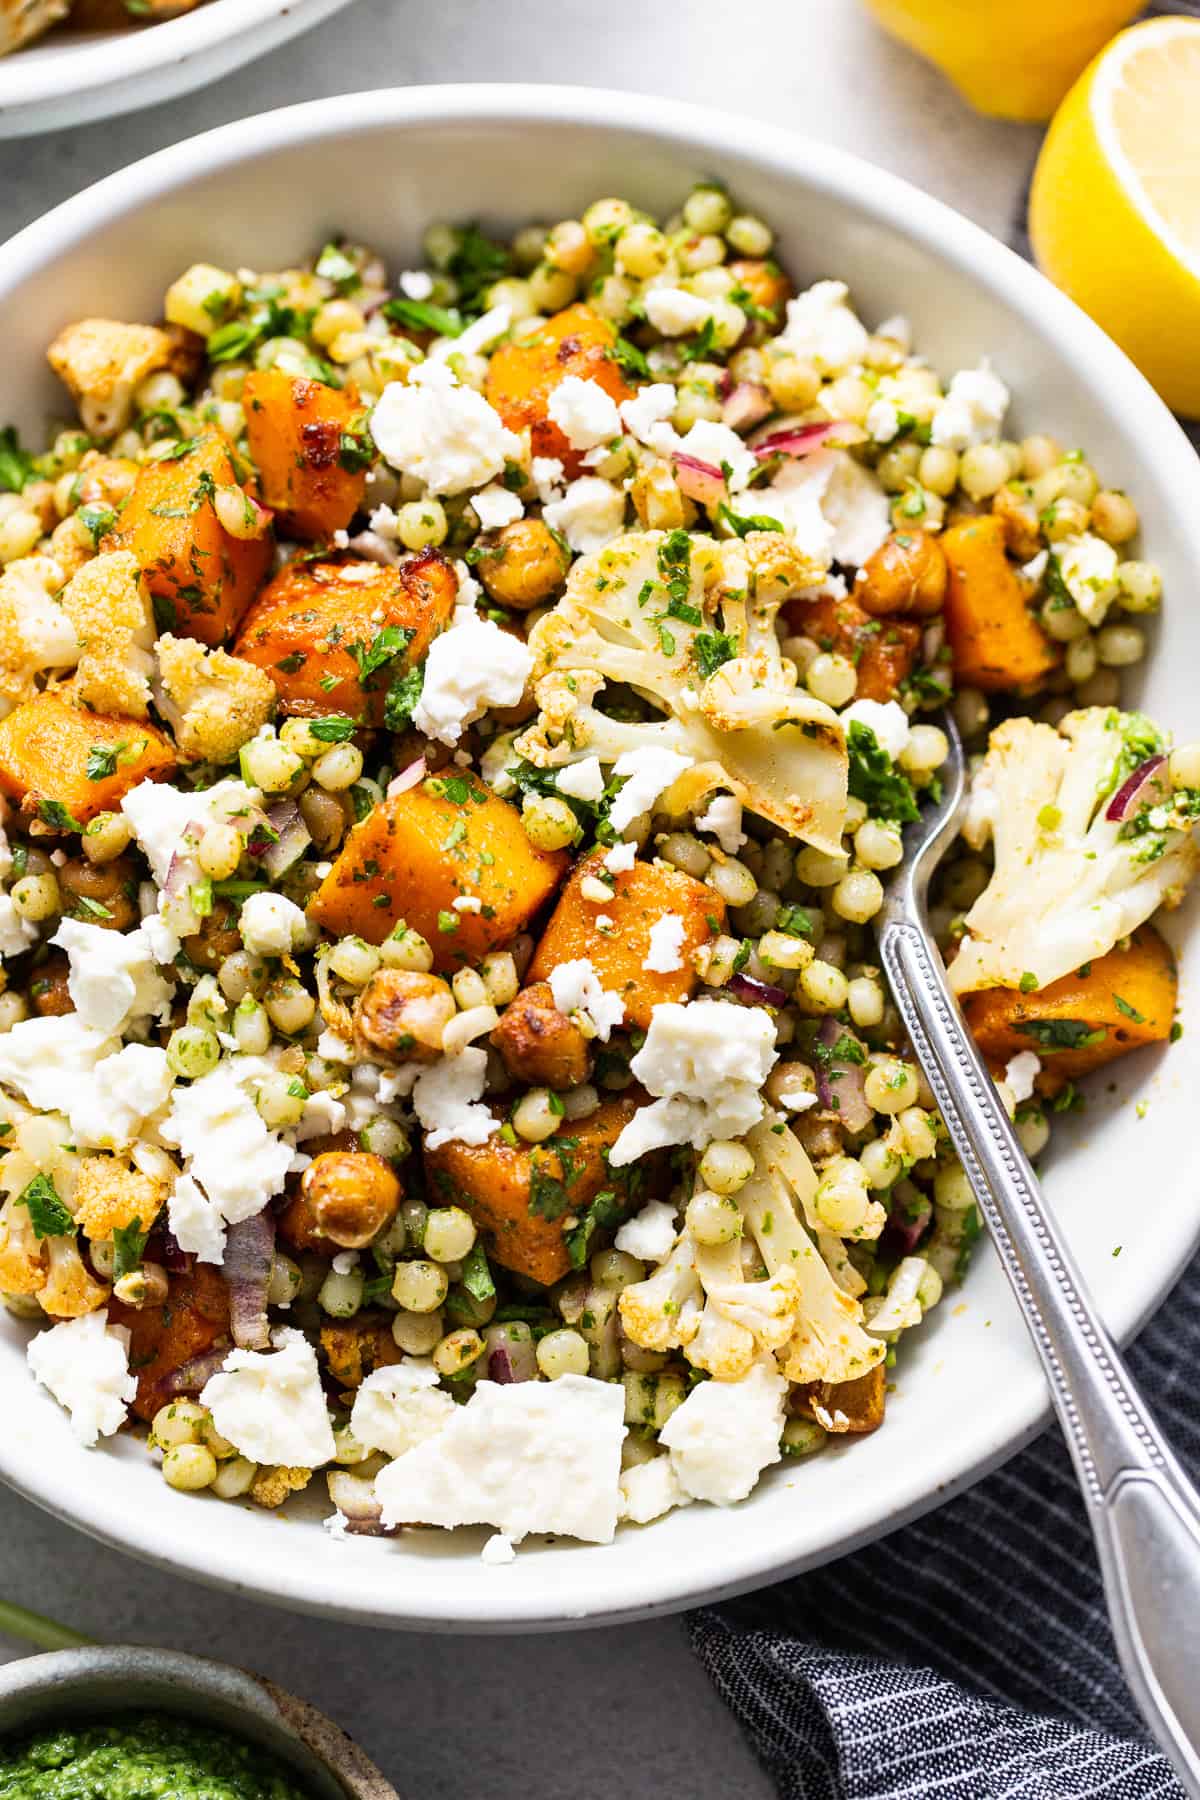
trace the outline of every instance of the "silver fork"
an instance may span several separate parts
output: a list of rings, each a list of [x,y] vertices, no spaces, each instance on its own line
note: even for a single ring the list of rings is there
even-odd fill
[[[932,1090],[1037,1348],[1088,1509],[1121,1666],[1146,1721],[1190,1796],[1200,1797],[1200,1499],[1166,1441],[1096,1311],[1076,1264],[1044,1205],[1039,1186],[951,993],[942,960],[928,930],[927,895],[931,877],[956,833],[965,795],[965,761],[953,720],[943,721],[951,746],[941,802],[904,830],[905,857],[892,878],[876,924],[882,962],[913,1049]]]

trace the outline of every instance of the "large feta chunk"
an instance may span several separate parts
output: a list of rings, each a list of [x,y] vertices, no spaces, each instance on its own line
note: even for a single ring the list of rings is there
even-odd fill
[[[848,304],[848,288],[840,281],[822,280],[788,302],[786,322],[779,340],[798,356],[812,361],[820,372],[826,375],[837,375],[862,360],[868,341],[868,333]]]
[[[443,1429],[457,1409],[452,1396],[440,1387],[438,1373],[430,1361],[411,1357],[398,1364],[376,1369],[358,1387],[350,1416],[350,1429],[355,1440],[367,1450],[381,1451],[392,1457],[399,1457]]]
[[[890,529],[889,500],[873,474],[843,450],[823,449],[803,459],[785,462],[769,487],[755,490],[755,510],[776,519],[813,560],[858,565],[866,561],[887,537]]]
[[[712,314],[713,302],[675,286],[665,285],[646,290],[643,297],[646,318],[655,329],[665,336],[677,336],[696,332]]]
[[[665,1201],[653,1199],[645,1204],[638,1213],[622,1224],[615,1237],[615,1247],[641,1260],[655,1264],[665,1261],[674,1245],[678,1232],[675,1209]]]
[[[908,744],[911,732],[909,719],[902,706],[895,701],[879,702],[868,699],[854,700],[839,715],[848,734],[850,723],[858,722],[872,731],[878,744],[893,760],[897,759]]]
[[[728,469],[728,486],[732,493],[745,488],[758,466],[758,460],[738,433],[728,426],[718,422],[703,420],[694,423],[678,443],[678,451],[719,469]]]
[[[68,1114],[77,1145],[81,1147],[120,1149],[140,1137],[148,1121],[163,1109],[171,1095],[174,1079],[165,1050],[155,1045],[130,1044],[97,1062],[89,1078],[84,1078],[57,1102]]]
[[[465,728],[492,706],[507,707],[519,702],[532,669],[532,655],[523,640],[462,608],[451,629],[435,639],[426,659],[422,695],[412,717],[416,728],[430,738],[451,746],[457,744]]]
[[[183,1251],[197,1257],[199,1261],[214,1264],[223,1263],[226,1234],[225,1223],[219,1206],[211,1200],[192,1176],[184,1174],[177,1177],[168,1200],[168,1222],[172,1234]]]
[[[370,430],[378,448],[390,466],[422,482],[431,494],[454,494],[483,487],[502,472],[506,459],[519,459],[522,445],[483,396],[460,383],[447,363],[433,359],[412,370],[407,382],[392,382],[385,387],[371,415]]]
[[[726,1506],[747,1497],[765,1468],[779,1460],[787,1384],[771,1358],[763,1357],[738,1381],[707,1380],[695,1387],[660,1432],[659,1443],[669,1451],[674,1472],[683,1491],[694,1498]]]
[[[731,794],[716,794],[710,800],[706,811],[696,819],[696,829],[714,834],[725,852],[734,856],[746,843],[747,837],[742,828],[743,809],[741,801]]]
[[[1043,1066],[1035,1052],[1027,1050],[1020,1052],[1008,1061],[1005,1068],[1004,1079],[1018,1105],[1030,1099],[1034,1093],[1034,1083]]]
[[[282,1190],[293,1156],[293,1147],[266,1126],[249,1090],[273,1069],[261,1058],[233,1056],[199,1079],[175,1089],[172,1107],[160,1130],[164,1142],[177,1146],[188,1162],[187,1172],[199,1183],[226,1223],[237,1223],[258,1213],[269,1198]]]
[[[495,481],[472,496],[471,504],[482,530],[489,531],[498,530],[522,517],[524,509],[521,499],[501,483]]]
[[[50,942],[66,951],[69,964],[68,989],[80,1021],[112,1035],[134,1020],[155,1015],[161,1020],[169,1014],[172,987],[157,974],[156,946],[143,927],[123,934],[77,920],[64,918]]]
[[[603,798],[605,783],[602,766],[598,757],[593,755],[562,767],[556,773],[555,782],[558,792],[565,796],[596,804]]]
[[[620,1479],[620,1518],[636,1524],[649,1523],[674,1508],[692,1503],[692,1497],[680,1483],[670,1456],[665,1454],[624,1470]]]
[[[589,554],[601,549],[622,530],[625,515],[626,497],[624,489],[596,476],[584,476],[570,483],[561,499],[553,500],[542,508],[546,524],[564,535],[571,549],[581,554]]]
[[[641,813],[650,810],[654,803],[692,763],[692,758],[670,750],[651,745],[625,751],[618,757],[613,769],[614,776],[624,778],[624,784],[610,806],[609,821],[614,832],[620,833]]]
[[[36,1111],[70,1111],[72,1099],[89,1084],[98,1061],[117,1047],[111,1035],[82,1021],[76,1013],[22,1020],[0,1036],[0,1082],[22,1096]]]
[[[211,822],[237,821],[258,807],[263,795],[236,778],[226,778],[207,790],[179,790],[163,782],[143,781],[122,799],[122,811],[148,861],[157,886],[169,891],[160,898],[159,913],[176,937],[192,935],[202,927],[192,902],[190,889],[203,880],[196,853],[204,827]]]
[[[39,934],[36,925],[19,914],[9,894],[0,894],[0,957],[7,959],[19,956],[36,942]]]
[[[426,1149],[434,1150],[450,1140],[478,1146],[500,1129],[500,1122],[482,1102],[487,1072],[487,1053],[481,1049],[469,1047],[456,1056],[447,1056],[421,1072],[414,1085],[412,1099],[417,1118],[426,1134]]]
[[[551,391],[547,405],[548,418],[557,426],[573,449],[588,450],[616,439],[621,435],[621,418],[616,404],[607,391],[596,381],[569,375],[558,382]]]
[[[628,430],[641,442],[656,449],[663,441],[663,428],[667,426],[666,441],[673,442],[675,435],[668,424],[674,412],[679,398],[672,383],[660,382],[645,384],[630,398],[622,402],[620,409],[621,418]]]
[[[71,1428],[82,1445],[94,1446],[100,1436],[114,1434],[125,1422],[128,1406],[137,1392],[137,1379],[128,1369],[130,1334],[127,1328],[110,1325],[103,1310],[59,1323],[37,1334],[27,1346],[27,1361],[34,1376],[70,1414]]]
[[[579,958],[557,965],[550,974],[549,981],[555,1006],[564,1015],[584,1014],[594,1027],[596,1037],[603,1042],[608,1042],[613,1028],[621,1024],[624,1018],[624,1003],[618,994],[603,988],[592,961],[588,958]]]
[[[547,1532],[605,1544],[613,1539],[618,1515],[621,1446],[625,1433],[622,1385],[569,1374],[553,1382],[533,1381],[506,1386],[483,1380],[438,1433],[394,1461],[375,1478],[384,1524],[417,1523],[445,1526],[488,1523],[518,1541],[530,1532]]]
[[[225,1359],[221,1370],[210,1378],[199,1397],[211,1413],[216,1430],[248,1458],[266,1464],[314,1468],[333,1459],[336,1450],[314,1350],[301,1332],[287,1328],[274,1332],[271,1352],[233,1349]]]
[[[239,929],[245,948],[253,954],[268,956],[282,956],[290,954],[302,941],[307,926],[304,911],[284,895],[264,891],[249,895],[243,903],[239,918]]]
[[[1010,397],[1005,384],[985,365],[977,369],[960,371],[953,376],[949,390],[934,412],[931,423],[931,442],[958,451],[999,438]]]
[[[653,1149],[687,1143],[699,1150],[716,1138],[739,1138],[762,1118],[761,1088],[777,1058],[775,1024],[767,1012],[719,1002],[688,1004],[664,1002],[654,1008],[645,1042],[629,1064],[633,1074],[656,1099],[639,1110],[618,1137],[609,1158],[614,1167],[628,1164]]]

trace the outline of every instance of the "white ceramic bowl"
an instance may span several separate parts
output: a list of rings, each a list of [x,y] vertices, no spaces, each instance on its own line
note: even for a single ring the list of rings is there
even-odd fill
[[[1149,550],[1164,566],[1167,602],[1160,640],[1144,681],[1145,704],[1184,735],[1193,735],[1200,624],[1191,589],[1200,558],[1200,464],[1169,414],[1119,351],[1035,271],[971,224],[880,170],[778,129],[660,101],[589,90],[469,87],[386,92],[318,102],[227,127],[159,154],[71,200],[10,243],[0,264],[7,411],[32,432],[63,402],[44,365],[44,346],[56,328],[82,312],[153,319],[166,283],[193,259],[270,268],[293,260],[336,228],[381,247],[395,267],[411,263],[431,219],[474,217],[504,225],[569,215],[597,195],[619,194],[666,213],[696,176],[716,175],[779,229],[781,257],[799,278],[844,277],[868,322],[899,311],[912,317],[917,344],[947,373],[987,355],[1015,391],[1015,430],[1045,429],[1086,448],[1107,481],[1137,497]],[[171,1492],[137,1441],[88,1452],[74,1445],[61,1412],[25,1377],[21,1328],[0,1326],[0,1474],[22,1492],[103,1540],[194,1577],[302,1608],[380,1624],[494,1630],[630,1619],[756,1585],[855,1549],[960,1489],[1027,1441],[1047,1415],[1042,1378],[994,1257],[981,1247],[966,1283],[905,1346],[885,1427],[875,1437],[830,1448],[810,1464],[777,1467],[746,1504],[728,1512],[697,1504],[605,1547],[527,1545],[507,1568],[480,1565],[481,1532],[409,1534],[396,1542],[335,1542],[314,1525]],[[1053,1201],[1112,1328],[1127,1335],[1166,1293],[1194,1246],[1200,1220],[1188,1155],[1200,1069],[1200,1033],[1192,1029],[1162,1062],[1144,1053],[1120,1065],[1119,1090],[1059,1136],[1048,1180]],[[1149,1100],[1145,1118],[1136,1117],[1131,1094]]]
[[[346,0],[215,0],[192,13],[151,26],[99,32],[74,31],[67,23],[25,48],[0,59],[0,138],[30,135],[77,125],[160,103],[214,81],[308,29],[350,2]]]

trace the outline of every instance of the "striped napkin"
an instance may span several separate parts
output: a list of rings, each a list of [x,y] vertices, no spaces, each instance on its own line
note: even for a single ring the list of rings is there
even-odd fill
[[[692,1646],[785,1800],[1079,1800],[1181,1800],[1185,1792],[1142,1724],[1116,1660],[1089,1527],[1067,1450],[1055,1425],[1036,1444],[955,1502],[844,1560],[747,1598],[692,1613],[687,1620]],[[1193,1383],[1200,1360],[1200,1263],[1198,1258],[1129,1356],[1135,1375],[1193,1480],[1200,1480],[1200,1416]],[[1013,231],[1014,246],[1028,255],[1024,198]],[[1150,8],[1150,12],[1200,13],[1200,0]]]

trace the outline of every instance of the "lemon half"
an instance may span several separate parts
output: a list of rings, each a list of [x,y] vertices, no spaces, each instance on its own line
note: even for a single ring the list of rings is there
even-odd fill
[[[1168,16],[1132,27],[1118,36],[1091,64],[1067,96],[1052,123],[1036,167],[1030,199],[1029,229],[1039,266],[1117,341],[1177,413],[1200,418],[1200,21]]]

